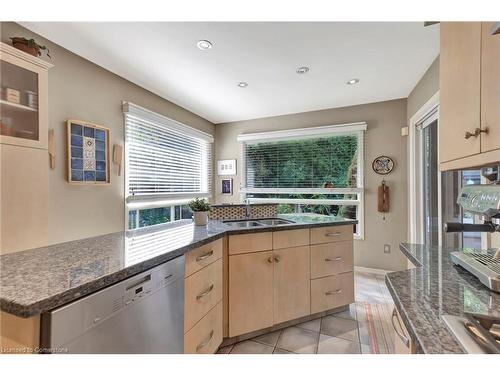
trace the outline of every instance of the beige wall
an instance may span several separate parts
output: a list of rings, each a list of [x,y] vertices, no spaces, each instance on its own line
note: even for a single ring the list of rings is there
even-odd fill
[[[240,148],[236,139],[238,134],[309,127],[316,126],[366,121],[368,129],[366,133],[365,156],[365,240],[355,241],[355,262],[356,266],[394,270],[405,269],[406,262],[398,247],[406,238],[407,209],[406,204],[406,140],[401,137],[401,127],[405,125],[407,104],[406,98],[383,102],[281,116],[216,125],[216,160],[237,158],[238,173],[234,178],[235,193],[232,197],[220,195],[220,177],[216,176],[215,199],[217,203],[240,202],[240,196],[237,192],[240,182]],[[391,205],[390,212],[384,221],[381,214],[377,212],[377,187],[383,178],[372,171],[371,166],[372,159],[380,155],[388,155],[394,159],[396,166],[393,172],[385,177],[391,191]],[[384,244],[391,244],[391,253],[386,255],[383,251]]]
[[[431,65],[416,85],[409,95],[407,99],[407,116],[408,120],[437,92],[439,91],[439,55]]]
[[[98,123],[111,129],[111,144],[124,144],[124,127],[121,106],[122,101],[129,101],[142,106],[214,135],[214,125],[206,120],[78,56],[23,28],[17,24],[9,22],[0,24],[1,41],[8,43],[11,36],[22,36],[35,38],[37,42],[48,46],[52,57],[51,62],[56,66],[49,71],[49,128],[55,129],[57,160],[57,168],[50,171],[49,182],[50,199],[49,204],[49,242],[54,243],[124,230],[124,176],[118,177],[113,166],[110,186],[83,186],[71,185],[66,182],[66,158],[65,121],[70,118],[79,119]]]

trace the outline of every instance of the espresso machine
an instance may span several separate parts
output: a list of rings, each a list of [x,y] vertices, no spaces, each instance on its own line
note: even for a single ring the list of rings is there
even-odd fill
[[[457,204],[461,206],[463,210],[480,216],[483,220],[483,224],[448,223],[444,224],[444,232],[500,232],[500,166],[494,167],[483,168],[481,174],[488,179],[490,183],[486,184],[464,186],[461,190],[457,198]],[[454,264],[459,265],[478,278],[480,282],[493,291],[500,292],[500,249],[465,249],[451,253],[451,258]]]

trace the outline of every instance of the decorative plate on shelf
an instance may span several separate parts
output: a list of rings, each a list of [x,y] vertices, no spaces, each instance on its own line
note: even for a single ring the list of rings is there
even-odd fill
[[[382,175],[389,174],[394,168],[394,163],[393,159],[387,156],[380,156],[376,158],[375,158],[373,162],[372,163],[372,167],[375,172]]]

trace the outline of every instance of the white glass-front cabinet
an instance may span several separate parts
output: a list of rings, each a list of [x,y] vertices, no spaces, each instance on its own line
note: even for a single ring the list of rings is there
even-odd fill
[[[38,58],[16,49],[4,43],[0,43],[0,200],[0,255],[46,245],[48,238],[48,178],[49,174],[48,143],[48,70],[52,65]]]
[[[35,148],[47,149],[48,137],[48,69],[54,65],[17,49],[4,43],[0,43],[0,143]]]

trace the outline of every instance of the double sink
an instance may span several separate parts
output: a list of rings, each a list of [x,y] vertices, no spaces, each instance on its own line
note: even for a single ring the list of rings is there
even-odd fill
[[[234,228],[249,228],[265,226],[278,226],[282,225],[293,224],[294,222],[289,220],[277,218],[272,218],[268,219],[253,219],[237,220],[223,221],[225,224]]]

